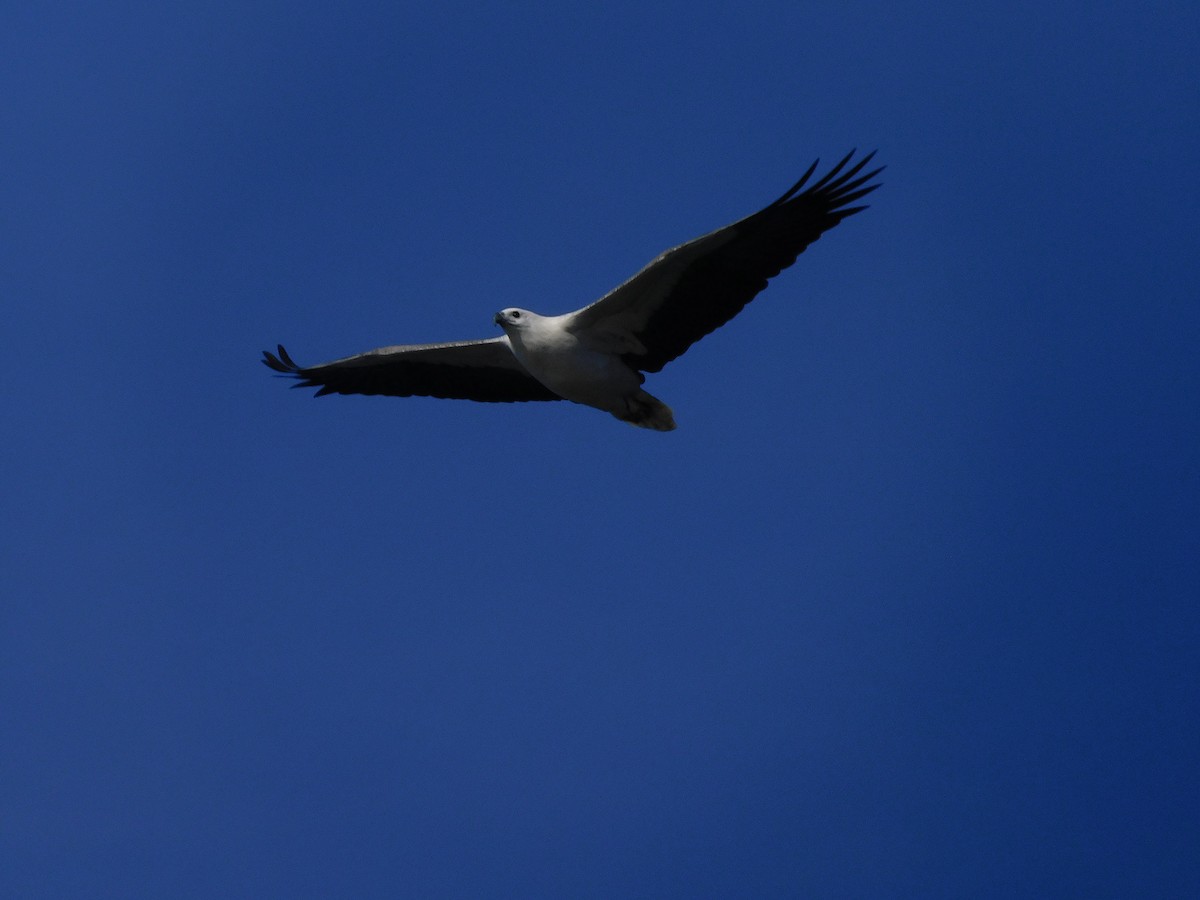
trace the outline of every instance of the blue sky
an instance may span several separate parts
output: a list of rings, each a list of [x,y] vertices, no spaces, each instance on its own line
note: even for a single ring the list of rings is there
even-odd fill
[[[204,3],[191,8],[113,3],[9,6],[0,18],[0,284],[4,298],[4,602],[0,608],[0,894],[43,897],[1194,896],[1200,891],[1197,655],[1200,632],[1200,416],[1196,12],[1193,4],[741,4],[474,5]],[[596,298],[665,248],[749,213],[779,195],[818,156],[828,163],[856,145],[889,166],[870,210],[831,231],[736,319],[647,383],[676,413],[678,432],[646,433],[582,406],[307,396],[270,377],[258,353],[282,341],[305,364],[388,344],[490,336],[499,307],[565,312]]]

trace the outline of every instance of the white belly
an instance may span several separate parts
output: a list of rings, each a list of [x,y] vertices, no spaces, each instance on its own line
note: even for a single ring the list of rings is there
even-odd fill
[[[514,354],[531,375],[555,393],[569,400],[609,411],[624,407],[624,398],[639,391],[641,383],[639,375],[618,356],[583,347],[572,335],[558,334],[548,341],[537,341],[532,334],[511,342]]]

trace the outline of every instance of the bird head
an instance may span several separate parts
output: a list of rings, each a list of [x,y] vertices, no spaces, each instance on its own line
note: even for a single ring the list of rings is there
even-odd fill
[[[493,320],[507,332],[511,329],[518,329],[529,323],[536,315],[526,310],[515,308],[507,308],[496,313]]]

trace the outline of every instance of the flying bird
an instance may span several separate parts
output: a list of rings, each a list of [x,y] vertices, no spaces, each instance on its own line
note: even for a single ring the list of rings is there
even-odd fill
[[[311,367],[298,366],[280,344],[276,354],[264,351],[264,365],[299,380],[295,387],[318,387],[316,397],[330,393],[430,397],[496,402],[566,399],[605,411],[621,420],[645,428],[668,432],[676,427],[671,408],[642,388],[646,373],[656,373],[700,339],[729,321],[820,235],[867,206],[850,205],[880,186],[870,183],[883,167],[860,174],[875,154],[869,154],[849,167],[854,150],[820,179],[805,189],[819,162],[815,162],[795,185],[770,205],[752,215],[662,253],[637,274],[588,306],[562,315],[545,316],[520,308],[504,308],[493,317],[504,333],[490,339],[446,343],[388,346]]]

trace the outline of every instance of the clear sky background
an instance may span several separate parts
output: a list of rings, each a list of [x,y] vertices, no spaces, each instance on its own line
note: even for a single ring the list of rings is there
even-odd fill
[[[4,391],[0,638],[0,894],[7,897],[1200,896],[1200,401],[1200,93],[1200,13],[1194,3],[714,4],[647,4],[139,3],[7,4],[0,20],[0,367]],[[870,209],[828,233],[741,315],[647,383],[675,409],[679,431],[653,434],[572,403],[492,405],[422,399],[312,397],[269,375],[258,355],[280,341],[304,364],[387,344],[493,336],[492,313],[511,304],[557,314],[590,302],[664,250],[772,201],[819,155],[826,166],[852,147],[875,149],[888,168]]]

